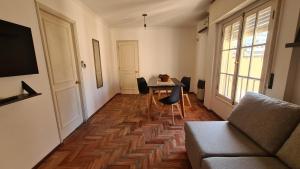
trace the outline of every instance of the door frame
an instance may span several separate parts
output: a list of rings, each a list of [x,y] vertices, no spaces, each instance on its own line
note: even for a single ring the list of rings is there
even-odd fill
[[[84,122],[86,122],[88,118],[86,108],[86,100],[84,96],[85,96],[84,89],[83,73],[81,67],[81,59],[79,51],[79,47],[78,38],[76,32],[77,32],[76,23],[75,21],[67,17],[53,9],[48,7],[43,4],[39,2],[35,1],[37,17],[38,17],[38,21],[41,37],[42,44],[45,57],[45,61],[47,69],[47,71],[51,93],[56,120],[58,132],[59,134],[60,140],[62,143],[64,139],[62,137],[60,131],[61,129],[60,124],[60,120],[58,112],[55,98],[56,96],[54,91],[54,87],[52,84],[51,80],[53,75],[52,74],[50,70],[50,61],[49,63],[50,57],[48,53],[47,44],[47,42],[45,36],[44,28],[42,24],[42,22],[41,11],[42,11],[49,14],[59,18],[69,23],[70,23],[72,31],[75,59],[75,64],[76,72],[79,82],[79,96],[82,112],[83,123]]]
[[[139,61],[140,63],[139,53],[140,55],[139,51],[140,53],[139,48],[139,41],[137,40],[117,40],[116,43],[117,46],[116,46],[118,62],[118,72],[119,78],[120,79],[120,61],[119,47],[119,43],[130,42],[135,42],[137,45],[137,65],[136,65],[138,69],[136,73],[139,78],[140,72],[140,65]],[[119,85],[120,91],[122,94],[121,85],[121,84],[119,79]]]

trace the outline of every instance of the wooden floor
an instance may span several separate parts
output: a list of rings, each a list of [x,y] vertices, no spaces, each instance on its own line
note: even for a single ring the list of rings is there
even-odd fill
[[[159,120],[158,115],[159,109],[152,109],[153,119],[149,122],[146,117],[146,98],[138,95],[118,95],[116,96],[84,124],[80,127],[71,135],[51,154],[36,168],[41,169],[191,169],[186,153],[184,143],[184,121],[193,120],[200,120],[204,121],[211,120],[220,120],[217,116],[206,110],[196,98],[192,93],[190,97],[192,103],[192,107],[187,109],[185,120],[181,120],[179,115],[176,118],[176,125],[172,125],[172,119],[169,114],[171,109],[167,109]]]

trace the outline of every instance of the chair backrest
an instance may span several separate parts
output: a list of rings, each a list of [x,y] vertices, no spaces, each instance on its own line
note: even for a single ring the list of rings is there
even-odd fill
[[[174,103],[178,102],[180,98],[180,89],[181,87],[177,85],[174,87],[173,87],[172,91],[169,97],[169,102],[173,104]]]
[[[180,80],[182,81],[180,82],[184,84],[183,89],[185,92],[189,92],[190,88],[190,85],[191,77],[184,77]]]
[[[138,89],[140,94],[148,94],[149,93],[149,89],[146,81],[145,78],[141,77],[142,78],[137,78]]]

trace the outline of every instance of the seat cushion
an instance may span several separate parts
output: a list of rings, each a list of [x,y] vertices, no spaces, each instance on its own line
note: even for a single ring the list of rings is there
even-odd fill
[[[236,107],[234,108],[232,113],[228,120],[237,128],[241,130],[253,140],[270,153],[275,154],[283,144],[288,137],[298,124],[300,120],[300,107],[296,105],[276,99],[271,98],[260,94],[254,93],[247,93]]]
[[[300,169],[300,124],[298,124],[297,128],[294,130],[292,134],[285,143],[276,155],[283,161],[290,167],[294,169]]]
[[[194,169],[200,169],[201,159],[205,157],[209,157],[240,156],[268,156],[268,153],[263,150],[246,136],[239,131],[234,127],[225,121],[210,121],[208,122],[192,121],[185,123],[186,139],[186,147],[189,159]]]
[[[213,158],[209,158],[203,159],[202,165],[202,169],[290,169],[277,159],[273,157],[211,157]]]

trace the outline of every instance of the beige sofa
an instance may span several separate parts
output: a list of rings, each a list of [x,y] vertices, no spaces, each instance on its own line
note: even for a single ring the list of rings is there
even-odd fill
[[[186,145],[187,153],[193,169],[300,169],[300,107],[296,105],[268,97],[260,94],[252,93],[247,93],[246,95],[234,109],[228,121],[209,121],[205,122],[195,121],[185,122],[186,139]]]

